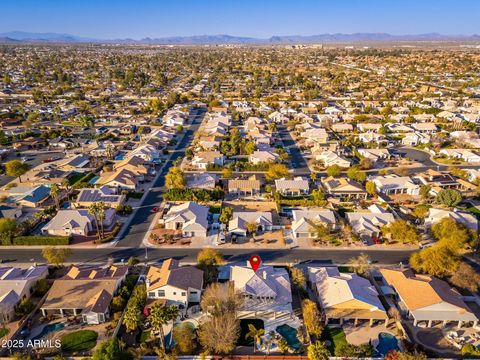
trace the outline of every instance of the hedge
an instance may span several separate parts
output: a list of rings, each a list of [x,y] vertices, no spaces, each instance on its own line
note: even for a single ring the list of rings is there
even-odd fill
[[[196,201],[205,202],[222,200],[224,197],[224,190],[220,188],[216,188],[212,190],[200,189],[171,189],[166,191],[163,196],[164,200],[169,201]]]
[[[70,241],[70,237],[66,236],[18,236],[13,239],[12,245],[69,245]]]

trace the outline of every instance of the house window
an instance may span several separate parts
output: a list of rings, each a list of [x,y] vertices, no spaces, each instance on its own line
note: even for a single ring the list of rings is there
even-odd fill
[[[153,292],[149,292],[148,296],[151,298],[154,298],[155,297],[155,293]]]
[[[176,295],[176,292],[173,292],[173,295]]]
[[[181,296],[186,296],[186,292],[181,292]]]
[[[158,296],[161,297],[165,297],[165,291],[163,290],[159,290],[158,292]]]

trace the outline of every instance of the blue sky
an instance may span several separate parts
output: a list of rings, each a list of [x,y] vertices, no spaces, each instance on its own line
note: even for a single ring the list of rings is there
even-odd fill
[[[0,0],[0,32],[15,31],[69,33],[74,35],[97,38],[130,38],[157,37],[181,35],[224,34],[260,37],[268,37],[274,35],[309,35],[325,33],[384,32],[394,34],[415,34],[433,32],[445,34],[480,34],[480,1],[474,0],[287,0],[129,0]]]

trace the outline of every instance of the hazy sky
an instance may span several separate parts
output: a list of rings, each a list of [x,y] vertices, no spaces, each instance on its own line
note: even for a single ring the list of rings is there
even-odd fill
[[[394,34],[415,34],[433,32],[445,34],[480,34],[480,0],[292,0],[129,0],[0,0],[0,32],[16,31],[68,33],[74,35],[97,38],[130,38],[157,37],[181,35],[226,34],[259,37],[268,37],[274,35],[309,35],[326,33],[383,32]]]

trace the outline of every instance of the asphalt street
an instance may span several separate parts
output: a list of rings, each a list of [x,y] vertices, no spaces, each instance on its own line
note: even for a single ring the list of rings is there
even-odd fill
[[[336,264],[345,264],[353,257],[362,253],[368,254],[373,262],[383,265],[406,263],[413,250],[387,250],[355,249],[287,249],[263,250],[241,249],[225,249],[219,248],[228,262],[247,261],[253,253],[260,256],[264,262],[272,264],[290,264],[302,262],[316,262]],[[115,262],[127,261],[132,255],[142,262],[146,260],[150,263],[162,261],[173,256],[185,263],[195,263],[199,249],[174,249],[132,248],[116,247],[114,248],[82,248],[72,249],[71,255],[67,258],[66,262],[104,263],[111,258]],[[41,249],[16,248],[18,249],[2,249],[0,256],[4,265],[16,263],[23,264],[36,262],[41,263],[45,262],[41,254]]]

